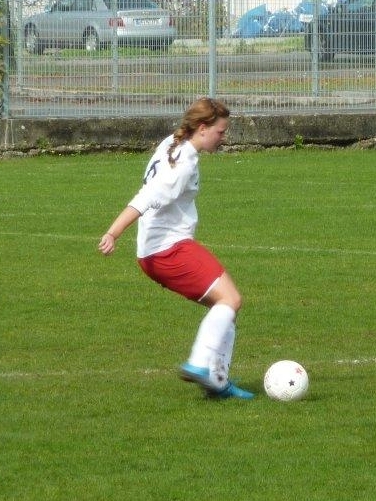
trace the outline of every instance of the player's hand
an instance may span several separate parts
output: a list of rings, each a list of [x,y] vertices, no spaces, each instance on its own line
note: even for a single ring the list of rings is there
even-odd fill
[[[112,253],[115,249],[115,239],[112,234],[107,233],[105,234],[104,234],[98,246],[99,251],[101,251],[104,255],[108,255]]]

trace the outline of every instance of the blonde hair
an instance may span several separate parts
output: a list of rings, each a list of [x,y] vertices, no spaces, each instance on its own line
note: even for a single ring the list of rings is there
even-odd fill
[[[175,160],[172,155],[177,146],[186,140],[190,139],[193,134],[198,128],[202,124],[209,126],[213,125],[219,118],[228,118],[230,114],[229,110],[222,102],[215,99],[205,97],[197,100],[188,108],[183,117],[180,125],[178,129],[176,129],[173,135],[174,140],[168,151],[168,158],[169,162],[172,167],[175,165]]]

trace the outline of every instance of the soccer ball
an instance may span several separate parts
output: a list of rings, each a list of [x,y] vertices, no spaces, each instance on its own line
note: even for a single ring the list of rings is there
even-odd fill
[[[264,380],[264,388],[267,394],[271,399],[283,401],[294,401],[302,399],[307,394],[309,383],[309,379],[306,370],[299,363],[288,360],[283,360],[277,362],[270,366],[265,375]]]

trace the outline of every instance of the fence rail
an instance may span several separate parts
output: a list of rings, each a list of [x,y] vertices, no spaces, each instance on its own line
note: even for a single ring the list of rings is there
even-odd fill
[[[234,113],[243,114],[326,112],[331,111],[376,110],[376,18],[374,0],[364,0],[367,4],[360,13],[348,9],[307,2],[311,7],[310,14],[298,14],[302,4],[293,4],[289,10],[281,8],[286,4],[274,4],[274,11],[247,1],[156,2],[157,20],[153,19],[153,12],[138,10],[122,18],[125,26],[131,19],[140,34],[128,33],[126,40],[120,37],[118,1],[129,7],[127,0],[112,0],[109,12],[101,12],[102,0],[57,0],[54,7],[37,18],[26,20],[31,8],[20,0],[10,0],[11,42],[6,63],[8,85],[4,89],[5,117],[103,117],[178,114],[191,101],[202,94],[221,98],[229,102]],[[97,21],[96,30],[89,31],[89,25],[93,25],[99,11],[107,19],[109,15],[113,24],[106,34]],[[92,12],[74,10],[80,7],[85,9],[94,2],[97,10]],[[169,32],[158,33],[166,16]],[[69,25],[69,15],[75,19]]]

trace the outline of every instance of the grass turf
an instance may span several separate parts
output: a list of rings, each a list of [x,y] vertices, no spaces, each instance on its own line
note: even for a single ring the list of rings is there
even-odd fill
[[[138,188],[148,156],[144,154],[106,154],[82,156],[12,159],[1,162],[0,383],[0,499],[6,501],[98,500],[189,501],[215,500],[258,501],[303,499],[313,501],[373,500],[376,484],[374,465],[376,435],[374,423],[376,258],[375,241],[375,152],[340,150],[325,152],[305,150],[206,155],[201,159],[200,224],[196,235],[222,259],[243,293],[244,306],[239,318],[232,374],[241,378],[242,385],[258,393],[254,402],[231,400],[216,402],[204,400],[195,385],[186,384],[176,377],[177,366],[186,358],[204,310],[146,280],[135,263],[135,227],[123,236],[114,255],[106,259],[95,250],[100,236]],[[286,357],[303,363],[310,376],[310,392],[304,401],[287,404],[270,401],[262,391],[263,374],[272,362]]]

